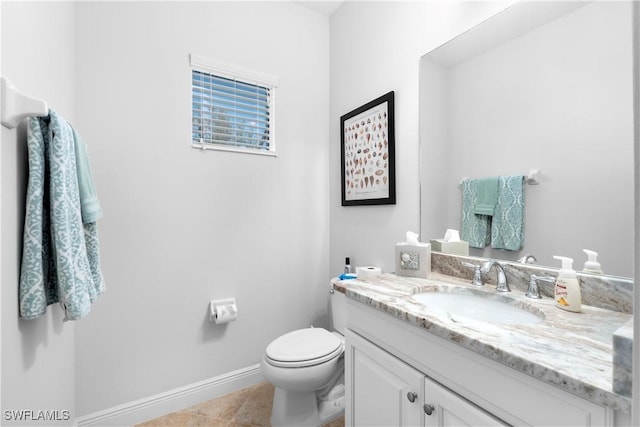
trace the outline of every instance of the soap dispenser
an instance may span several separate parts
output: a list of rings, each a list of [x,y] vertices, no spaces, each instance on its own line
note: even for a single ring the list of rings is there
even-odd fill
[[[588,260],[585,262],[583,272],[598,274],[603,274],[602,270],[601,265],[597,260],[598,253],[594,251],[586,249],[582,250],[588,255]]]
[[[562,267],[557,278],[555,286],[555,302],[557,307],[572,312],[581,312],[581,294],[580,287],[575,270],[572,267],[573,259],[567,257],[557,256],[552,257],[559,260],[562,262]]]

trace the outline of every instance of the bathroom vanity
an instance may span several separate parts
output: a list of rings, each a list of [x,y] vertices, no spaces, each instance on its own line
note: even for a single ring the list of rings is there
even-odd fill
[[[346,425],[409,425],[413,426],[490,425],[616,426],[630,424],[631,400],[613,391],[612,333],[631,319],[631,315],[601,308],[584,306],[582,313],[570,313],[553,307],[553,299],[527,300],[519,290],[508,294],[510,302],[535,312],[544,320],[529,324],[499,324],[434,313],[418,303],[411,296],[426,292],[479,293],[465,280],[432,272],[430,279],[415,279],[386,274],[361,280],[333,281],[333,288],[347,295],[348,327],[346,338],[345,380],[347,390]],[[487,298],[495,298],[494,287],[489,285],[483,288]]]

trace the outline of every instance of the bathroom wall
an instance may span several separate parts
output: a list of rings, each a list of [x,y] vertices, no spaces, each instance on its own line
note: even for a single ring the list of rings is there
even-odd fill
[[[82,416],[258,364],[269,341],[290,329],[327,324],[329,229],[328,189],[329,25],[327,17],[290,2],[81,2],[76,4],[76,124],[89,146],[96,185],[105,215],[100,225],[103,266],[108,288],[88,317],[76,323],[76,389],[78,414]],[[278,76],[276,131],[277,157],[197,150],[190,147],[190,53]],[[207,305],[209,299],[236,296],[239,312],[238,320],[223,327],[208,322]]]
[[[341,270],[346,256],[351,256],[352,265],[377,265],[387,272],[394,271],[394,244],[404,240],[406,230],[420,231],[419,153],[419,61],[421,56],[476,24],[505,8],[514,1],[483,2],[346,2],[331,16],[330,161],[330,182],[331,232],[330,257],[331,274],[338,274]],[[340,116],[391,90],[395,90],[396,189],[397,205],[341,207],[340,178]]]
[[[31,421],[27,412],[42,410],[59,411],[58,421],[49,419],[45,425],[69,425],[75,413],[74,354],[74,323],[62,323],[62,312],[57,305],[50,308],[46,316],[33,320],[18,320],[17,289],[22,242],[22,229],[27,175],[26,128],[23,124],[16,129],[10,130],[1,126],[2,137],[1,152],[1,232],[2,255],[1,284],[1,368],[2,408],[0,425],[44,425],[42,421]],[[1,28],[2,74],[26,94],[43,98],[64,117],[72,122],[75,118],[74,6],[70,3],[3,2]],[[22,411],[24,418],[20,421],[18,413],[4,411]]]

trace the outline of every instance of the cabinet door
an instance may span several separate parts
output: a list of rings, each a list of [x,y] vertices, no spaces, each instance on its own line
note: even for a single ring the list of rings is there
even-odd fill
[[[346,354],[346,385],[348,398],[346,424],[353,426],[421,426],[424,420],[424,416],[422,411],[424,375],[383,350],[352,333],[348,333],[346,341],[347,345]]]
[[[425,378],[425,403],[423,408],[425,412],[425,426],[430,427],[471,426],[505,426],[507,425],[498,420],[460,396],[428,378]]]

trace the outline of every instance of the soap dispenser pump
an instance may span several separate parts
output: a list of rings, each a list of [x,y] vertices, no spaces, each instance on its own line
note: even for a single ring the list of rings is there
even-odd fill
[[[582,250],[588,255],[588,260],[585,262],[583,271],[585,272],[597,274],[603,274],[602,270],[601,265],[597,260],[598,253],[594,251],[586,249]]]
[[[580,287],[575,270],[572,267],[573,259],[566,257],[558,256],[554,256],[555,259],[561,260],[562,264],[555,286],[555,298],[556,306],[561,309],[573,312],[581,312],[581,294]]]

